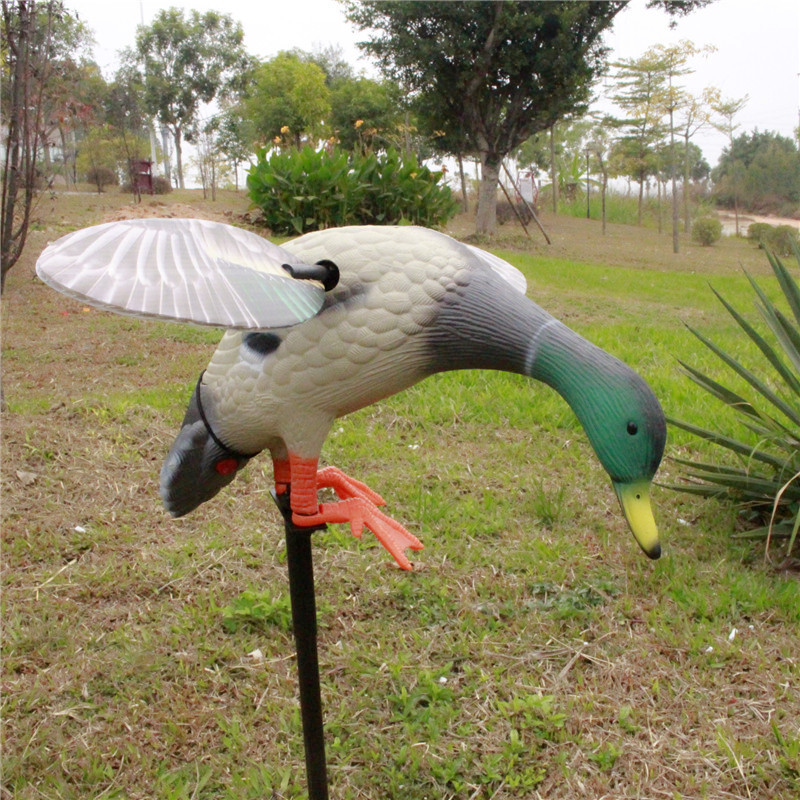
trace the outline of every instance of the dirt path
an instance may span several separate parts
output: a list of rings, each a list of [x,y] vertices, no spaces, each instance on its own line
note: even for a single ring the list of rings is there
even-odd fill
[[[788,225],[800,229],[800,219],[781,217],[766,216],[747,214],[743,213],[739,215],[739,230],[741,235],[746,235],[749,225],[753,223],[764,223],[775,226],[782,225]],[[733,235],[735,232],[735,216],[731,213],[724,212],[717,214],[723,225],[723,232],[727,235]]]

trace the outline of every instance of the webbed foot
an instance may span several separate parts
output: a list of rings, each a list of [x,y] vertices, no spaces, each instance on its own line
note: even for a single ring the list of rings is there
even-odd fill
[[[337,468],[329,466],[319,470],[317,460],[289,456],[289,476],[284,468],[280,468],[281,482],[285,485],[287,476],[291,487],[292,522],[299,527],[309,527],[329,523],[333,524],[348,523],[353,535],[360,539],[365,527],[370,530],[403,569],[412,570],[411,563],[405,554],[406,549],[421,550],[424,545],[398,522],[379,510],[378,505],[385,505],[384,499],[362,482],[352,478]],[[317,492],[320,488],[332,488],[341,499],[335,502],[318,504]]]

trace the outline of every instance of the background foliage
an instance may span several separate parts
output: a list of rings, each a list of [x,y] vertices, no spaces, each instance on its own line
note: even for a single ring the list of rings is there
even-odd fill
[[[404,158],[393,148],[382,154],[306,148],[269,151],[262,149],[249,173],[247,182],[251,200],[263,213],[263,223],[276,233],[293,234],[330,227],[354,224],[415,224],[437,227],[454,215],[458,205],[449,188],[442,183],[442,174],[419,165],[413,156]]]

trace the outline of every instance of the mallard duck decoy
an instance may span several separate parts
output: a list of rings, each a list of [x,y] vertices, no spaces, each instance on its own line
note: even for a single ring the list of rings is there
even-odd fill
[[[166,509],[179,517],[216,495],[253,456],[266,449],[272,456],[276,492],[289,493],[294,523],[301,527],[348,522],[355,536],[370,528],[402,568],[412,568],[404,550],[422,548],[420,541],[378,508],[385,504],[379,494],[333,467],[318,468],[321,449],[335,419],[398,392],[437,372],[461,369],[499,369],[527,375],[553,387],[574,410],[610,479],[635,537],[647,556],[659,558],[660,546],[648,491],[663,454],[667,430],[662,409],[648,385],[626,365],[571,330],[525,296],[525,277],[503,259],[434,231],[417,227],[362,226],[331,229],[307,234],[278,247],[253,234],[221,224],[196,220],[146,219],[98,226],[68,235],[44,250],[36,271],[51,286],[100,307],[140,315],[229,327],[195,388],[182,427],[162,467],[160,490]],[[333,488],[340,500],[320,505],[317,493],[322,487]]]

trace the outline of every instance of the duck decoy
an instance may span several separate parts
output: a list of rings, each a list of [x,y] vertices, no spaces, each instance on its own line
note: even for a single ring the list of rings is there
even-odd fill
[[[437,372],[470,368],[499,369],[527,375],[554,388],[574,410],[611,482],[636,541],[650,558],[659,558],[660,544],[649,498],[650,484],[664,454],[666,422],[658,400],[642,378],[618,359],[587,341],[526,297],[525,276],[503,259],[432,230],[409,226],[354,226],[309,233],[279,247],[242,229],[203,220],[145,219],[105,224],[69,234],[48,247],[37,262],[37,275],[54,288],[99,307],[141,316],[185,321],[228,328],[194,390],[181,429],[163,464],[159,489],[165,506],[175,516],[186,514],[218,493],[259,451],[268,450],[273,460],[275,492],[290,496],[293,523],[300,528],[348,522],[355,537],[369,528],[403,569],[412,568],[405,551],[423,547],[418,539],[380,509],[385,500],[373,490],[334,467],[319,468],[319,453],[335,419],[398,392]],[[322,487],[333,488],[340,500],[319,504],[317,493]]]
[[[417,538],[378,508],[385,503],[379,494],[334,467],[318,468],[320,450],[335,419],[401,390],[436,372],[468,368],[501,369],[528,375],[554,387],[575,411],[610,478],[635,537],[650,558],[659,558],[660,547],[648,491],[664,451],[666,428],[662,409],[646,383],[627,366],[572,331],[526,297],[525,276],[502,259],[434,231],[413,227],[351,227],[314,232],[278,247],[253,234],[226,225],[198,220],[145,219],[105,224],[69,234],[48,247],[37,262],[37,274],[51,286],[86,303],[127,314],[228,327],[207,369],[199,377],[182,425],[161,470],[161,496],[169,512],[180,517],[214,496],[260,451],[269,449],[274,465],[275,499],[285,521],[289,581],[310,800],[328,800],[316,631],[316,615],[310,533],[328,523],[348,522],[355,536],[370,528],[403,569],[412,567],[404,550],[423,547]],[[340,500],[320,505],[317,494],[320,487],[334,488]]]

